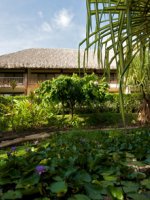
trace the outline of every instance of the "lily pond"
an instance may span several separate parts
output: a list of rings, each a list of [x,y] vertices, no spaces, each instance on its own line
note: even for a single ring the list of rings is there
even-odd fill
[[[50,200],[131,200],[146,200],[150,199],[150,130],[144,130],[116,131],[86,131],[74,130],[76,131],[71,131],[53,134],[50,138],[43,140],[23,143],[15,146],[0,149],[0,199],[17,199]]]

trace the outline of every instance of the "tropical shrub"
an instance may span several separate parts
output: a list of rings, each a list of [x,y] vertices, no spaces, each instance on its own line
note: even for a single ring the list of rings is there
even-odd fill
[[[15,101],[14,115],[13,119],[14,123],[14,128],[15,130],[19,129],[23,129],[33,127],[39,123],[40,123],[39,115],[41,114],[41,111],[38,105],[34,104],[33,105],[30,101],[26,100],[24,101]],[[37,120],[38,118],[38,122]]]
[[[66,108],[69,108],[73,117],[74,110],[78,105],[83,106],[87,106],[99,104],[105,99],[105,97],[107,90],[108,86],[106,82],[104,80],[100,80],[97,76],[93,74],[91,75],[86,75],[82,78],[74,74],[73,76],[69,76],[61,75],[53,80],[47,81],[46,81],[40,85],[42,86],[35,92],[42,98],[46,101],[58,103],[56,104],[61,103],[63,108],[63,112]]]
[[[107,106],[105,101],[100,104],[96,105],[98,107],[86,105],[81,106],[77,104],[75,108],[75,114],[72,120],[70,120],[70,115],[66,114],[64,115],[58,115],[61,111],[60,104],[53,105],[49,102],[42,101],[38,99],[31,100],[29,97],[24,100],[16,100],[14,95],[14,100],[13,106],[14,104],[13,112],[12,110],[11,103],[8,107],[8,110],[6,110],[5,114],[1,115],[0,120],[0,131],[12,130],[12,125],[14,131],[25,130],[29,128],[36,128],[40,126],[54,126],[58,128],[73,127],[108,127],[106,126],[113,127],[118,127],[123,126],[121,117],[120,113],[115,113],[116,108],[112,110],[112,105],[116,106],[116,102],[111,102]],[[132,125],[136,123],[137,114],[129,113],[126,117],[126,122],[128,125]],[[13,123],[11,122],[13,118]]]
[[[142,95],[140,94],[124,94],[123,99],[124,97],[124,109],[126,113],[138,113],[142,98]],[[100,109],[101,109],[101,111],[105,112],[109,111],[114,112],[121,112],[120,107],[120,99],[119,94],[111,94],[111,93],[107,95],[106,99],[102,105]]]
[[[84,104],[84,106],[76,106],[75,111],[76,114],[93,113],[104,113],[106,112],[119,113],[121,112],[120,107],[120,99],[119,94],[115,93],[106,93],[104,99],[100,102],[98,102],[92,105],[92,102],[88,104]],[[125,113],[138,113],[142,99],[142,95],[140,94],[124,94],[124,107]]]
[[[142,99],[142,95],[139,93],[137,94],[128,94],[124,95],[124,108],[127,113],[138,113]]]
[[[57,101],[55,102],[60,102],[61,100],[62,105],[70,108],[71,114],[73,118],[73,116],[74,108],[77,102],[80,103],[81,103],[83,99],[83,95],[81,87],[82,87],[80,80],[80,78],[76,75],[71,76],[73,77],[65,76],[61,76],[54,80],[53,80],[52,84],[51,95],[52,100]]]
[[[50,111],[50,106],[41,101],[38,97],[33,94],[31,94],[27,97],[24,96],[20,97],[21,96],[3,97],[1,98],[0,111],[0,129],[1,131],[10,130],[16,131],[31,128],[36,128],[43,125],[47,124],[49,120],[53,115]]]
[[[94,74],[90,75],[88,75],[84,76],[82,81],[83,81],[82,89],[84,97],[85,102],[87,105],[92,104],[92,105],[97,104],[95,105],[99,104],[105,100],[106,95],[108,87],[108,85],[105,81],[104,79],[99,79],[99,77]]]
[[[12,111],[11,106],[11,99],[9,98],[5,98],[7,97],[0,96],[0,131],[6,130],[9,126],[10,119],[11,115],[11,109]]]
[[[34,100],[34,101],[29,100],[25,100],[21,101],[14,100],[14,112],[13,110],[14,115],[13,118],[14,130],[24,129],[31,128],[36,128],[40,126],[44,125],[48,123],[48,118],[51,117],[52,114],[48,111],[47,112],[47,108],[43,103],[39,103]]]
[[[58,103],[62,103],[63,111],[65,107],[69,107],[72,115],[73,116],[74,107],[76,103],[77,102],[81,102],[82,100],[82,93],[80,79],[78,76],[74,75],[72,77],[63,75],[60,75],[60,76],[56,78],[51,81],[47,81],[43,83],[39,91],[43,90],[42,91],[42,95],[44,92],[46,99],[50,99],[50,101],[52,101],[58,104]]]
[[[1,116],[9,112],[8,109],[9,111],[9,107],[11,103],[11,100],[8,98],[1,96],[0,97],[0,116]]]

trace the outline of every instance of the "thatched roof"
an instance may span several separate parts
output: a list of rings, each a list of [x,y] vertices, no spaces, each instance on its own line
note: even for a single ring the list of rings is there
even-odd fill
[[[0,68],[6,69],[21,68],[30,68],[32,69],[37,68],[35,69],[44,68],[48,69],[55,68],[66,68],[70,69],[74,68],[78,68],[78,50],[68,49],[48,49],[41,48],[37,49],[28,49],[0,56]],[[87,68],[90,69],[96,69],[100,68],[98,66],[96,57],[94,57],[92,52],[90,52],[89,55],[88,63]],[[83,66],[83,52],[81,52],[81,69]],[[112,68],[116,68],[113,65]]]

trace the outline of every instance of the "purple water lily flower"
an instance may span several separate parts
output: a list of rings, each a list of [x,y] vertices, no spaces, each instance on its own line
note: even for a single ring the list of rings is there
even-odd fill
[[[16,151],[16,147],[14,145],[12,148],[11,146],[11,151]]]
[[[36,172],[40,175],[45,172],[46,172],[46,170],[45,166],[41,165],[37,165],[39,166],[36,166]]]

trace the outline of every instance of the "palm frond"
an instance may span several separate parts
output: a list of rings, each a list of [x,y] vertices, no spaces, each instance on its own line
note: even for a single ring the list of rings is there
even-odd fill
[[[142,74],[142,69],[145,64],[145,54],[149,54],[149,58],[148,60],[150,65],[150,10],[150,9],[150,0],[87,0],[87,17],[86,34],[86,38],[80,43],[79,48],[86,42],[85,52],[92,48],[96,49],[98,62],[100,66],[105,68],[109,73],[110,66],[113,61],[117,67],[118,75],[118,79],[120,82],[120,93],[122,94],[125,77],[127,71],[133,61],[135,56],[139,54],[141,58],[140,60],[141,64],[141,72]]]

